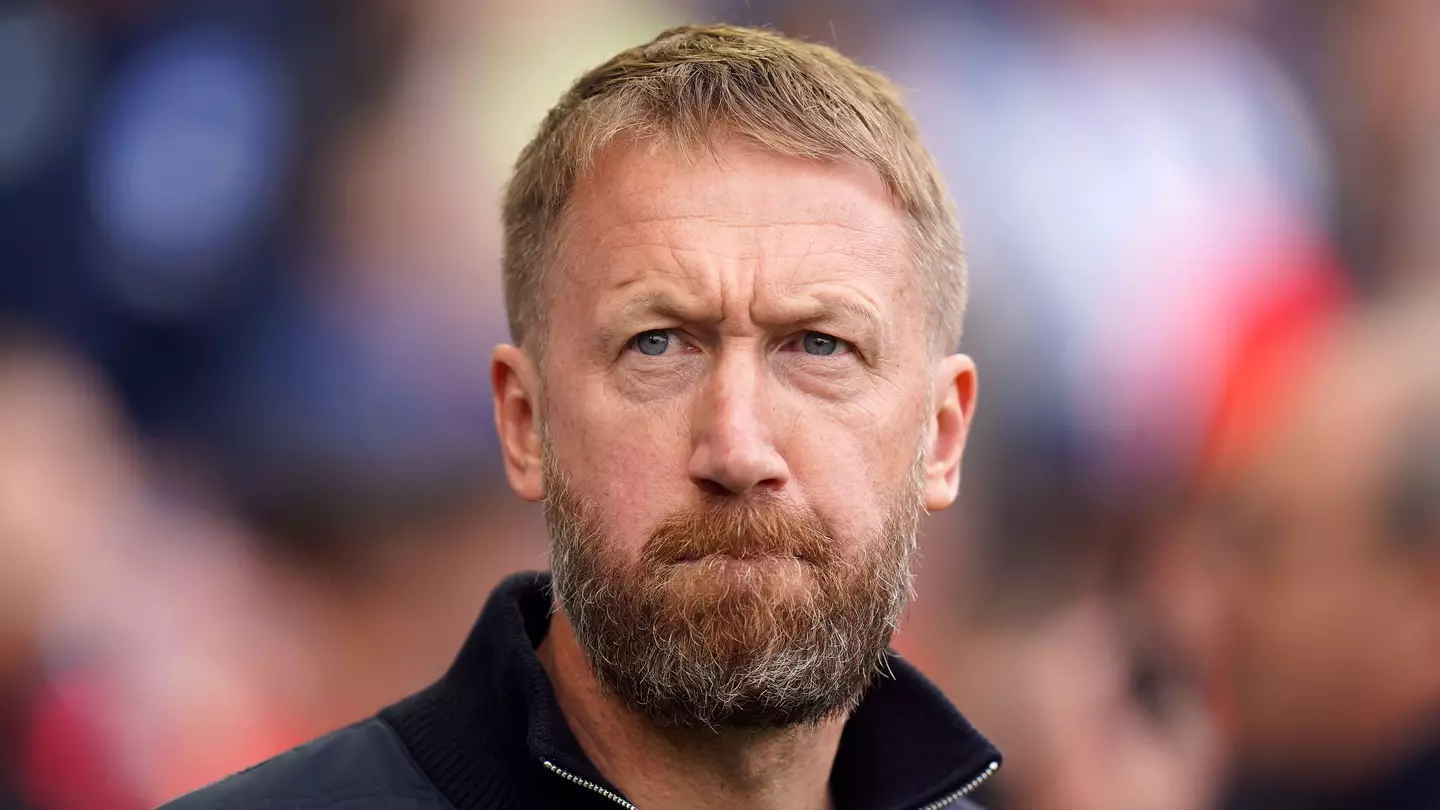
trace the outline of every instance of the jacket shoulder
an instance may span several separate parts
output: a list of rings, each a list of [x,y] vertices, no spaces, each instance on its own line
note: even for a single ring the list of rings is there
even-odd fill
[[[392,728],[383,719],[373,718],[328,734],[163,806],[160,810],[369,810],[375,808],[402,810],[454,810],[416,767]]]

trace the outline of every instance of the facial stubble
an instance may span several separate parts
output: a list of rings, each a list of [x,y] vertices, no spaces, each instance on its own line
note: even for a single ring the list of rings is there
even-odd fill
[[[816,513],[773,496],[705,496],[692,507],[666,517],[651,533],[637,556],[619,553],[603,516],[572,485],[547,438],[544,445],[545,513],[549,530],[554,592],[602,689],[659,726],[672,728],[763,729],[815,723],[851,711],[884,663],[886,648],[912,593],[912,562],[921,507],[922,453],[896,488],[880,532],[847,543]]]

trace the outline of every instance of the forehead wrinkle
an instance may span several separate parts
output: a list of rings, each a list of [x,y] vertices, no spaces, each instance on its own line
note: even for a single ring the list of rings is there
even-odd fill
[[[707,306],[703,296],[687,295],[665,286],[640,291],[612,307],[609,320],[627,320],[639,315],[657,315],[683,322],[705,324],[714,322],[719,319],[713,314],[715,308]]]
[[[628,332],[642,325],[656,323],[656,319],[682,324],[712,325],[720,319],[720,297],[713,278],[716,274],[704,271],[706,261],[697,254],[707,254],[711,251],[681,249],[660,239],[632,246],[646,248],[644,256],[633,261],[616,262],[621,277],[599,291],[592,311],[599,324],[600,345],[610,345],[619,338],[618,332]]]
[[[705,200],[695,200],[664,189],[641,188],[627,191],[611,202],[599,200],[601,212],[586,219],[601,232],[600,242],[609,242],[618,235],[623,244],[626,232],[653,226],[672,236],[686,231],[685,225],[701,225],[730,232],[749,231],[750,241],[758,241],[761,233],[794,228],[813,229],[812,238],[818,238],[826,229],[844,232],[844,241],[848,242],[858,237],[867,244],[877,241],[883,231],[892,230],[890,223],[877,221],[873,214],[854,204],[832,215],[822,217],[762,215],[753,203],[736,210],[741,201],[734,198],[725,200],[726,213],[714,213],[715,202]]]
[[[894,223],[877,221],[863,205],[847,205],[830,217],[762,218],[758,200],[728,198],[724,216],[712,214],[715,194],[655,194],[663,189],[634,187],[619,178],[617,183],[590,187],[600,198],[584,222],[601,249],[611,254],[610,271],[601,270],[602,299],[610,299],[659,276],[691,300],[682,305],[678,301],[643,300],[621,306],[626,314],[646,309],[670,316],[689,315],[695,321],[701,307],[736,326],[765,319],[766,299],[789,295],[789,290],[815,283],[840,283],[846,289],[875,280],[895,280],[894,266],[908,264],[907,239],[891,240]],[[887,331],[876,302],[878,289],[862,296],[872,309],[867,313],[862,306],[840,307],[847,315],[864,319],[878,334]],[[825,302],[815,306],[800,304],[806,315],[824,315]],[[896,304],[909,296],[897,289]]]
[[[609,296],[633,286],[660,279],[678,286],[698,289],[701,294],[714,292],[705,288],[715,286],[710,282],[716,258],[723,259],[725,253],[712,243],[701,247],[686,247],[670,233],[636,232],[632,222],[611,226],[596,239],[598,250],[592,252],[590,260],[602,266],[601,274],[609,277],[598,279],[601,296]]]
[[[645,226],[672,226],[680,224],[701,224],[735,232],[748,232],[751,238],[745,241],[760,241],[760,234],[781,229],[803,228],[811,232],[812,243],[826,230],[846,231],[845,242],[854,242],[856,236],[863,237],[860,242],[868,245],[877,241],[879,236],[875,228],[863,223],[853,224],[827,219],[799,220],[768,218],[762,221],[737,221],[732,218],[709,214],[691,214],[645,217],[641,219],[629,219],[611,224],[603,229],[604,234],[599,241],[603,244],[618,242],[622,246],[631,240],[614,238],[616,232],[625,232]],[[802,255],[810,251],[807,247],[787,255]],[[667,233],[674,233],[675,229],[667,229]]]
[[[858,321],[881,345],[888,344],[892,325],[885,316],[879,289],[871,289],[875,285],[895,287],[892,309],[900,308],[909,291],[894,283],[903,275],[905,261],[886,249],[884,240],[871,230],[853,229],[864,235],[864,239],[848,239],[816,249],[821,232],[813,231],[803,250],[776,257],[794,259],[788,284],[777,273],[767,286],[771,295],[767,296],[758,284],[751,308],[751,316],[756,322],[768,325],[822,322],[832,314]]]
[[[611,301],[637,286],[636,297],[617,306],[606,319],[621,319],[645,311],[686,322],[712,325],[726,322],[739,327],[747,314],[750,323],[771,327],[824,320],[836,314],[860,321],[873,335],[884,336],[890,333],[878,290],[867,289],[871,282],[894,277],[886,271],[891,262],[876,259],[874,250],[858,255],[839,244],[832,250],[815,251],[813,238],[806,249],[779,253],[757,249],[754,255],[731,256],[712,248],[688,248],[660,242],[636,243],[635,247],[653,249],[653,253],[640,261],[619,263],[624,275],[602,297]],[[850,279],[839,279],[836,275],[852,275]]]

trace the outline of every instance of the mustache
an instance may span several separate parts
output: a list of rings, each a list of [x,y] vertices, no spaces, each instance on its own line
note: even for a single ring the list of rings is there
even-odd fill
[[[811,509],[788,505],[777,499],[768,499],[729,503],[707,500],[668,516],[654,529],[642,548],[642,560],[648,566],[662,566],[698,560],[710,556],[726,556],[738,559],[769,557],[793,557],[816,566],[830,565],[836,561],[838,544],[826,523]]]

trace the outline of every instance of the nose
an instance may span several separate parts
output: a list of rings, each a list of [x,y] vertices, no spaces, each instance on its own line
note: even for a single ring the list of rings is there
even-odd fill
[[[694,406],[693,449],[689,465],[689,475],[702,489],[715,494],[745,495],[757,490],[779,491],[790,480],[788,465],[774,443],[770,427],[775,421],[764,388],[763,372],[750,363],[735,359],[724,360],[713,369]]]

